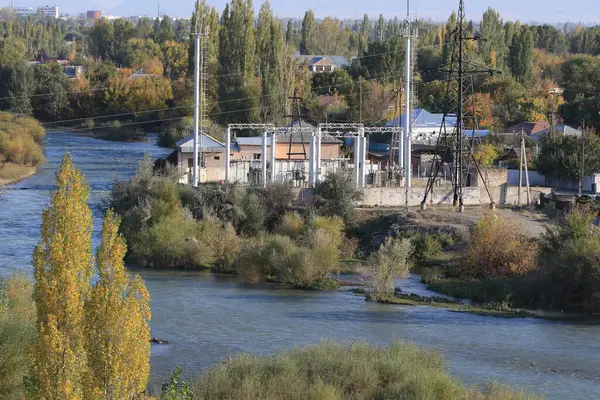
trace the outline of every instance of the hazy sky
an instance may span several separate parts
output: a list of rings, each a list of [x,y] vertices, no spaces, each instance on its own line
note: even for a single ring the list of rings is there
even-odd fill
[[[600,0],[464,0],[468,19],[479,20],[483,12],[489,7],[496,9],[504,19],[545,22],[600,22]],[[365,12],[372,18],[376,18],[380,13],[387,17],[402,16],[406,14],[406,0],[271,0],[272,9],[280,17],[301,17],[308,8],[313,9],[318,17],[333,16],[341,18],[361,17]],[[156,16],[159,2],[161,11],[172,16],[188,16],[193,8],[194,0],[151,0],[53,0],[59,7],[61,12],[76,14],[91,9],[99,9],[106,13],[125,16],[138,15]],[[435,20],[446,19],[453,9],[457,8],[458,0],[411,0],[411,14],[423,18],[430,18]],[[52,0],[15,0],[15,4],[21,6],[34,6],[48,3],[53,4]],[[219,11],[223,9],[226,0],[208,0],[209,4],[216,6]],[[257,12],[263,1],[254,0]]]

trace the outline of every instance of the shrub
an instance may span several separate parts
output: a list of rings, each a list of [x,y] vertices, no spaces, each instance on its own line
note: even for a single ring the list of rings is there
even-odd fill
[[[314,191],[313,206],[320,215],[341,217],[345,223],[351,222],[354,217],[354,211],[355,203],[363,198],[363,192],[356,188],[356,184],[352,175],[347,171],[340,170],[334,173],[329,173],[323,181],[318,183]]]
[[[157,268],[179,268],[207,266],[211,259],[211,255],[204,244],[199,240],[201,229],[199,223],[188,214],[183,213],[179,215],[169,216],[158,221],[152,225],[144,228],[130,241],[131,255],[132,260],[141,266]]]
[[[393,294],[395,290],[393,280],[396,278],[407,276],[410,266],[409,261],[413,246],[408,239],[396,238],[388,238],[385,243],[381,245],[380,249],[370,257],[363,271],[371,290],[372,297],[376,300],[381,300]]]
[[[45,129],[35,119],[28,117],[17,117],[12,114],[4,112],[0,112],[0,155],[7,161],[17,164],[34,166],[43,163],[45,159],[42,152],[41,144],[45,135]]]
[[[217,365],[203,373],[192,385],[193,398],[197,400],[208,399],[214,400],[227,399],[297,400],[311,398],[332,400],[337,399],[471,399],[494,399],[473,389],[464,388],[448,374],[444,358],[439,352],[422,349],[402,342],[394,342],[388,349],[359,343],[346,346],[332,342],[326,342],[308,348],[281,352],[271,357],[260,357],[243,355]],[[504,390],[503,399],[528,399],[532,397]]]
[[[0,398],[13,399],[25,398],[24,379],[30,371],[31,361],[28,351],[30,344],[34,341],[36,334],[35,322],[36,318],[35,306],[32,297],[33,286],[31,280],[19,275],[4,279],[0,279]]]
[[[594,216],[590,211],[575,208],[566,217],[562,224],[549,228],[542,238],[540,253],[540,266],[539,281],[537,286],[542,303],[550,307],[583,311],[600,311],[600,230],[592,224]]]
[[[520,276],[526,275],[536,268],[535,262],[537,249],[532,239],[525,235],[519,224],[491,215],[480,220],[476,225],[471,234],[471,238],[464,259],[454,267],[454,273],[464,277],[482,278]]]
[[[275,230],[275,232],[281,235],[287,236],[293,239],[299,238],[303,232],[305,228],[305,222],[303,218],[296,212],[286,212],[283,216],[278,226]]]
[[[269,229],[274,229],[292,204],[295,198],[293,187],[287,183],[271,183],[265,188],[254,188],[253,190],[258,193],[262,203],[263,203],[267,212],[266,219],[266,224]]]

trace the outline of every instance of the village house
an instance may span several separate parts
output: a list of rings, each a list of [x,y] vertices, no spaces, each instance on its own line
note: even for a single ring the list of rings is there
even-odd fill
[[[305,64],[310,71],[314,73],[328,73],[333,72],[338,69],[350,67],[350,64],[346,58],[342,56],[330,55],[296,55],[301,64]]]
[[[421,108],[417,108],[412,111],[412,124],[413,140],[416,142],[432,142],[434,145],[440,132],[442,126],[444,115],[440,113],[433,113]],[[404,113],[400,118],[390,121],[385,125],[389,127],[394,126],[405,127],[406,116]],[[456,116],[448,116],[446,119],[446,127],[450,133],[456,125]]]

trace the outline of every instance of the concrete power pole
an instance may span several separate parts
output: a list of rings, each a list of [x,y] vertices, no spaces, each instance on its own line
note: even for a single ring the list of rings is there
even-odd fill
[[[197,2],[196,11],[196,24],[194,29],[195,51],[194,98],[194,112],[193,143],[193,186],[197,188],[199,181],[199,170],[202,166],[203,154],[203,137],[204,113],[206,104],[205,85],[206,87],[205,62],[205,52],[203,40],[208,34],[208,29],[205,25],[203,19],[198,27],[198,19],[202,18],[203,10],[200,10]],[[200,154],[200,163],[199,160],[199,152]]]
[[[412,26],[410,19],[410,0],[407,0],[407,15],[404,28],[405,46],[405,122],[403,127],[404,133],[404,146],[400,146],[401,150],[403,147],[404,155],[399,157],[400,164],[400,168],[404,168],[405,174],[405,186],[408,188],[412,186],[412,167],[411,163],[412,157],[412,89],[413,58],[412,56],[413,48],[413,43],[412,39],[418,36],[417,31]]]
[[[200,35],[197,29],[194,35],[195,47],[194,90],[194,115],[193,138],[193,186],[197,188],[199,179],[198,172],[198,156],[199,134],[200,106],[200,51],[201,47],[200,42]]]

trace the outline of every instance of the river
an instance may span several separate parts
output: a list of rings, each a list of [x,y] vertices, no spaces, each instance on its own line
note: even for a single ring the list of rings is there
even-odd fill
[[[277,350],[317,343],[324,339],[338,339],[346,342],[363,341],[384,345],[396,338],[432,348],[439,348],[445,353],[451,373],[470,386],[494,380],[545,395],[550,399],[600,399],[600,326],[532,319],[506,319],[457,313],[435,308],[382,305],[365,302],[364,298],[342,290],[329,292],[295,291],[276,285],[245,285],[233,276],[223,276],[202,272],[164,271],[133,269],[144,277],[151,295],[152,317],[152,335],[171,341],[166,345],[153,345],[151,358],[152,370],[151,387],[157,388],[178,365],[190,376],[236,353],[271,354]],[[94,212],[94,242],[97,246],[101,222],[102,202],[106,197],[115,178],[126,178],[132,175],[143,154],[151,152],[155,157],[167,155],[169,151],[149,143],[127,143],[109,142],[68,133],[52,133],[47,136],[45,148],[47,162],[34,176],[5,189],[0,205],[0,277],[16,271],[31,273],[31,254],[39,239],[41,213],[53,188],[55,172],[65,151],[69,151],[78,167],[83,170],[91,186],[90,205]],[[397,283],[404,290],[420,293],[424,290],[417,277],[412,276]]]

